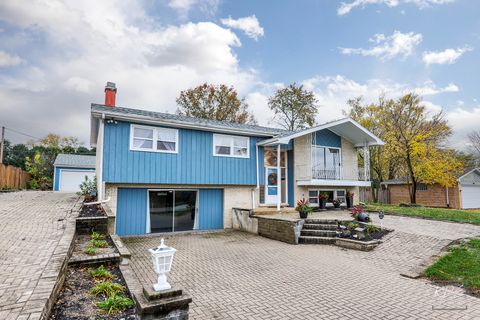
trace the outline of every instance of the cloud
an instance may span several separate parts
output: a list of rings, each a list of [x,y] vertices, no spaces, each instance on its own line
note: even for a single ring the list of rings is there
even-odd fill
[[[249,37],[257,41],[258,41],[258,38],[264,36],[264,30],[261,26],[255,15],[244,17],[237,19],[233,19],[229,17],[225,19],[221,19],[221,23],[226,26],[243,31]]]
[[[447,49],[443,51],[428,51],[423,53],[423,62],[428,65],[433,64],[453,64],[465,53],[472,50],[472,49],[468,47],[452,49]]]
[[[29,131],[33,136],[43,136],[52,131],[62,135],[75,135],[88,144],[90,102],[103,102],[103,89],[107,81],[115,82],[118,88],[117,105],[163,112],[175,112],[177,107],[175,101],[180,91],[206,82],[227,84],[236,87],[240,95],[245,96],[258,81],[255,70],[241,68],[234,50],[242,44],[235,33],[228,29],[211,22],[186,23],[178,25],[160,24],[150,17],[138,1],[59,1],[40,1],[20,2],[0,2],[0,21],[5,22],[32,38],[39,37],[45,45],[35,47],[36,58],[12,74],[0,73],[0,111],[3,123],[8,126]],[[34,100],[36,108],[31,108]]]
[[[354,9],[358,7],[364,8],[368,5],[376,4],[379,5],[381,4],[386,5],[389,7],[396,7],[402,4],[412,4],[416,6],[421,9],[423,9],[435,5],[439,5],[453,2],[456,0],[355,0],[347,3],[343,1],[337,10],[337,15],[345,15],[349,13]]]
[[[12,55],[4,51],[0,50],[0,67],[9,67],[16,66],[25,62],[23,59],[16,55]]]
[[[203,13],[209,16],[214,16],[217,11],[219,4],[219,0],[168,0],[168,6],[173,9],[176,10],[182,19],[186,19],[188,17],[188,13],[195,7],[196,7]]]
[[[478,125],[480,122],[480,106],[478,106],[468,109],[466,107],[458,105],[455,109],[446,112],[446,117],[453,129],[453,135],[450,140],[449,144],[454,147],[461,150],[467,150],[469,146],[469,143],[467,135],[473,131],[478,129]]]
[[[422,34],[413,32],[405,33],[394,31],[393,35],[387,36],[383,34],[375,34],[373,38],[368,40],[375,45],[367,49],[361,48],[340,48],[340,53],[347,55],[353,55],[372,56],[377,57],[383,60],[391,59],[398,56],[405,58],[413,53],[414,49],[419,45],[422,40]]]

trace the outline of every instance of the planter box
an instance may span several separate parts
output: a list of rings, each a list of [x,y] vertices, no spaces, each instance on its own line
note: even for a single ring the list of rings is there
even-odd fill
[[[382,242],[380,240],[364,241],[355,240],[351,239],[347,239],[337,238],[335,241],[335,245],[345,248],[363,251],[370,251],[372,250]]]

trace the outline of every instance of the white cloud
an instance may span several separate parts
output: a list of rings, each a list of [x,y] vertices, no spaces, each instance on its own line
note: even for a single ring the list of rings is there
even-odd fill
[[[203,13],[207,15],[212,16],[216,13],[219,4],[219,0],[168,0],[168,6],[173,9],[177,11],[181,18],[185,19],[188,17],[188,13],[195,7],[197,7]]]
[[[383,34],[375,34],[373,38],[368,40],[376,45],[367,49],[361,48],[340,48],[340,53],[348,55],[357,55],[378,57],[382,60],[385,60],[393,58],[397,56],[404,57],[411,55],[416,47],[422,40],[422,34],[413,32],[405,33],[394,31],[393,35],[387,36]]]
[[[428,51],[423,53],[423,60],[427,65],[434,64],[453,64],[465,53],[472,50],[472,49],[468,47],[452,49],[447,49],[443,51]]]
[[[25,61],[17,55],[13,55],[1,50],[0,51],[0,67],[9,67],[18,65],[24,63]]]
[[[177,107],[175,101],[180,91],[204,82],[223,83],[236,87],[240,95],[244,95],[258,82],[256,71],[240,67],[234,49],[242,44],[233,31],[210,22],[187,23],[176,26],[157,24],[147,14],[137,1],[65,1],[44,0],[27,2],[0,2],[0,19],[14,26],[24,33],[35,27],[35,34],[45,41],[44,51],[38,51],[38,60],[32,61],[14,75],[0,74],[0,93],[2,121],[8,126],[27,129],[35,136],[42,136],[50,132],[77,136],[88,143],[90,102],[103,102],[103,91],[106,81],[114,81],[118,86],[117,105],[147,109],[164,112],[175,112]],[[31,108],[31,102],[35,100],[35,108]]]
[[[460,88],[456,85],[452,83],[448,84],[447,86],[442,88],[438,88],[432,81],[427,81],[421,86],[414,88],[411,90],[422,96],[429,96],[438,94],[443,93],[447,93],[458,92]]]
[[[480,122],[480,105],[469,109],[463,106],[459,106],[451,111],[446,111],[446,117],[452,127],[453,131],[453,135],[450,140],[449,144],[454,147],[461,150],[466,150],[469,145],[467,135],[474,130],[478,130],[478,125]]]
[[[257,41],[259,37],[264,36],[264,30],[261,26],[255,15],[244,17],[237,19],[233,19],[229,17],[225,19],[221,19],[222,24],[229,27],[241,30],[249,37]]]
[[[402,4],[411,4],[415,5],[421,9],[429,7],[435,5],[439,5],[453,2],[456,0],[354,0],[347,3],[343,1],[337,10],[337,15],[345,15],[351,12],[355,8],[360,7],[362,8],[368,5],[376,4],[380,5],[381,4],[386,5],[389,7],[396,7]]]

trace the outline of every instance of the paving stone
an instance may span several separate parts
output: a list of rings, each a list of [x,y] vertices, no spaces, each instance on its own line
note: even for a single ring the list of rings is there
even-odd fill
[[[72,209],[79,198],[73,194],[30,191],[26,192],[0,193],[0,319],[39,319],[50,295],[73,237],[74,227],[74,219],[77,213],[72,213]],[[2,312],[10,312],[4,317]]]

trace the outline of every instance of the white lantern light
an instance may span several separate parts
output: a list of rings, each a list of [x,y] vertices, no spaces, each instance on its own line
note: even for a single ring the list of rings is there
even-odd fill
[[[151,254],[154,268],[154,270],[158,275],[158,279],[157,283],[153,285],[154,290],[157,291],[167,290],[171,288],[171,285],[167,281],[166,273],[168,273],[171,269],[174,254],[177,250],[171,247],[167,247],[164,243],[164,239],[162,237],[160,246],[148,250]]]

